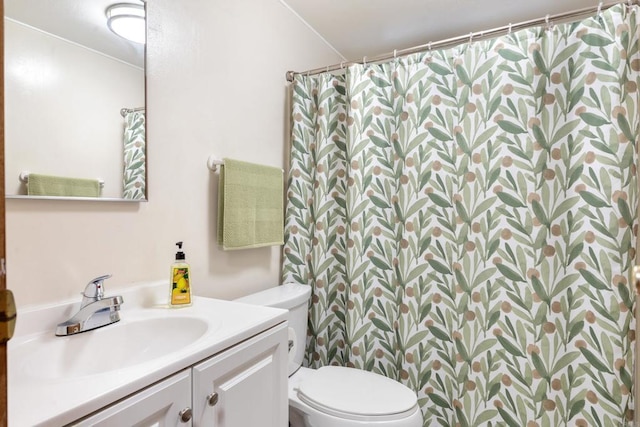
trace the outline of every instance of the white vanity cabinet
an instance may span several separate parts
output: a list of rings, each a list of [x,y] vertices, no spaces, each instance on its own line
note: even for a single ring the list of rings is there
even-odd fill
[[[117,426],[158,427],[191,426],[190,420],[184,423],[180,420],[182,411],[191,409],[191,370],[187,369],[129,397],[77,423],[73,423],[72,426],[83,427],[113,427]]]
[[[219,427],[247,427],[251,426],[284,427],[288,425],[287,368],[288,359],[287,338],[287,327],[283,324],[192,367],[193,395],[198,397],[193,400],[194,427],[214,426]]]
[[[195,296],[191,306],[171,310],[166,305],[166,281],[145,283],[116,293],[125,301],[120,311],[121,320],[105,327],[66,337],[54,336],[57,324],[77,311],[79,303],[70,301],[22,310],[15,334],[8,347],[8,425],[13,427],[88,426],[115,427],[180,427],[184,426],[215,427],[287,427],[287,389],[288,335],[286,310]],[[39,402],[35,410],[32,402]]]
[[[282,323],[242,342],[126,398],[72,425],[82,427],[119,427],[124,426],[153,427],[247,427],[251,426],[272,427],[286,427],[288,422],[287,377],[287,323]]]

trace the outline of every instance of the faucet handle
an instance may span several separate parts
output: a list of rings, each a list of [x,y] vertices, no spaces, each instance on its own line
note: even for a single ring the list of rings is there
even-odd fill
[[[104,295],[104,288],[103,281],[113,276],[109,274],[95,278],[88,283],[85,288],[84,292],[82,293],[83,297],[98,300],[102,299]]]

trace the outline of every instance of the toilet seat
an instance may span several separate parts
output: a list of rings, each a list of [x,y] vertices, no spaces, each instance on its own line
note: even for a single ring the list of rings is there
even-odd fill
[[[300,382],[297,395],[300,400],[318,411],[344,419],[363,421],[387,421],[400,420],[408,417],[415,413],[417,408],[417,399],[415,393],[403,385],[389,378],[374,373],[352,368],[332,366],[326,366],[320,368],[312,375]]]

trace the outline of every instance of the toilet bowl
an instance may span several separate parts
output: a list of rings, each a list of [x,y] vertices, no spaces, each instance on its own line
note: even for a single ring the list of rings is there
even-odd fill
[[[353,368],[330,366],[313,369],[301,367],[304,356],[304,348],[306,339],[307,309],[311,290],[309,286],[289,283],[235,300],[238,302],[289,309],[289,379],[288,383],[289,421],[291,427],[422,427],[422,415],[415,393],[400,383],[381,375]]]
[[[339,427],[422,427],[422,415],[414,393],[402,384],[383,376],[352,368],[329,366],[314,370],[302,367],[290,378],[288,383],[290,425],[294,427],[302,426]]]

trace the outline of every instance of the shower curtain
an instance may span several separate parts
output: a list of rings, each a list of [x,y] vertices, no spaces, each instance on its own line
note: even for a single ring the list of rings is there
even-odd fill
[[[144,111],[133,111],[125,113],[124,147],[123,199],[144,199],[146,196],[146,138],[145,115]]]
[[[618,5],[590,19],[548,28],[533,28],[443,51],[426,52],[380,64],[354,65],[342,75],[297,76],[293,85],[292,140],[282,280],[312,285],[306,361],[307,366],[342,365],[371,371],[399,380],[417,393],[426,426],[623,426],[633,417],[634,293],[627,279],[635,257],[637,214],[638,75],[640,64],[636,7]]]

